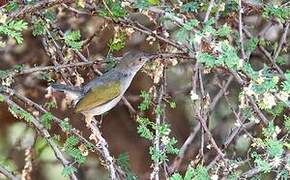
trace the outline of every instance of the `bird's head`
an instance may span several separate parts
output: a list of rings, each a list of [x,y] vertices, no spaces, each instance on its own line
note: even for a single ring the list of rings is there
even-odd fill
[[[141,51],[133,50],[134,51],[130,51],[124,54],[123,58],[120,59],[117,66],[118,69],[126,71],[126,70],[131,71],[129,70],[137,71],[150,59],[148,54]]]

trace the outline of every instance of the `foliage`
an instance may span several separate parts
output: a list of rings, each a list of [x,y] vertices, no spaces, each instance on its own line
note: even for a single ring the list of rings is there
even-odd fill
[[[99,14],[101,16],[116,18],[124,17],[127,13],[127,11],[122,7],[121,2],[120,0],[106,0],[108,1],[103,1],[106,3],[102,9],[100,9]]]
[[[9,2],[5,7],[5,11],[9,12],[7,13],[17,10],[19,8],[19,4],[16,2]]]
[[[290,7],[280,7],[273,5],[275,6],[271,5],[267,5],[264,9],[263,15],[266,17],[270,18],[275,17],[281,21],[281,22],[285,22],[286,20],[290,18]]]
[[[139,104],[138,109],[141,109],[139,110],[144,111],[149,110],[151,103],[152,99],[151,94],[145,91],[141,91],[140,97],[143,98],[143,102]]]
[[[50,129],[51,127],[51,123],[53,119],[53,115],[49,112],[48,112],[44,114],[40,117],[41,124],[42,123],[43,124],[45,128]]]
[[[172,154],[178,154],[179,150],[178,149],[174,147],[177,142],[178,141],[174,138],[169,137],[169,135],[171,131],[168,124],[164,123],[157,125],[149,120],[148,118],[140,117],[139,116],[137,120],[138,124],[137,131],[140,136],[146,139],[153,141],[156,134],[154,136],[154,131],[158,133],[159,138],[161,139],[161,143],[163,147],[162,150],[158,149],[157,149],[153,146],[149,147],[149,152],[153,161],[158,162],[168,161],[167,153]]]
[[[74,166],[70,165],[67,166],[63,169],[62,174],[64,176],[70,176],[71,174],[76,172],[77,170]]]
[[[83,164],[86,160],[85,155],[84,157],[80,149],[75,146],[79,144],[79,140],[76,136],[72,135],[67,138],[65,143],[64,144],[64,148],[67,153],[74,158],[75,161],[80,164]]]
[[[117,33],[114,37],[114,38],[109,41],[109,47],[110,51],[115,52],[113,51],[118,51],[124,48],[125,47],[126,35],[124,32],[121,32]]]
[[[178,173],[174,173],[170,178],[170,180],[209,180],[210,178],[208,174],[208,172],[206,168],[201,166],[199,166],[195,168],[193,168],[189,166],[187,169],[186,173],[185,173],[184,177]]]
[[[45,24],[44,21],[40,20],[38,20],[34,22],[33,25],[33,30],[32,34],[35,36],[40,35],[44,35],[46,32],[45,28]]]
[[[117,161],[117,165],[119,165],[126,174],[126,180],[137,180],[137,178],[132,172],[130,168],[129,161],[129,157],[127,153],[123,153],[121,154],[120,154],[116,161]]]
[[[34,121],[32,120],[34,119],[33,116],[31,114],[24,110],[14,106],[13,106],[9,108],[9,110],[14,116],[18,118],[23,119],[28,122]]]
[[[5,24],[0,25],[0,34],[5,35],[6,35],[15,39],[18,44],[21,44],[23,42],[23,38],[21,32],[26,29],[27,29],[28,25],[27,22],[26,22],[22,20],[12,20],[10,21],[3,23]]]
[[[68,31],[70,32],[67,32],[64,34],[64,38],[65,42],[69,47],[73,49],[80,50],[82,45],[81,41],[80,43],[81,36],[80,31]]]
[[[83,58],[93,59],[101,53],[106,59],[104,71],[108,71],[115,67],[116,63],[114,56],[118,56],[127,50],[126,42],[134,31],[142,32],[149,36],[143,43],[132,48],[143,48],[160,55],[153,60],[160,60],[152,72],[146,72],[151,77],[165,75],[159,84],[153,84],[149,91],[142,90],[139,96],[141,101],[137,110],[136,131],[150,146],[146,150],[147,156],[151,158],[152,167],[160,166],[159,172],[152,168],[152,174],[157,173],[160,177],[173,180],[210,179],[243,179],[245,174],[255,172],[247,179],[260,179],[266,173],[277,179],[289,179],[290,120],[289,113],[290,100],[289,41],[289,31],[284,42],[280,42],[283,38],[282,34],[286,29],[290,16],[289,1],[266,2],[242,1],[241,8],[236,0],[220,0],[211,5],[211,1],[182,1],[138,0],[134,1],[106,0],[94,4],[90,1],[78,0],[73,3],[63,4],[56,2],[48,2],[41,5],[42,1],[32,1],[11,1],[4,5],[0,13],[0,49],[1,53],[0,88],[0,102],[7,103],[7,97],[18,105],[9,107],[9,111],[17,118],[25,120],[25,124],[29,126],[37,121],[42,124],[41,128],[48,129],[52,139],[72,161],[65,165],[61,175],[69,176],[80,169],[89,168],[90,164],[86,164],[88,152],[96,154],[96,147],[101,149],[99,141],[95,144],[85,143],[83,138],[93,141],[93,137],[86,137],[82,126],[75,128],[68,118],[59,121],[52,113],[58,108],[55,94],[44,92],[47,83],[57,81],[80,85],[89,82],[91,77],[95,75],[92,69],[99,68],[99,62],[91,68],[74,67]],[[207,117],[208,127],[219,147],[227,156],[219,158],[206,133],[199,133],[202,128],[194,131],[197,124],[198,112]],[[129,161],[137,161],[123,152],[117,159],[112,159],[115,166],[122,170],[127,179],[134,180],[139,178],[131,169]],[[128,21],[130,15],[139,13],[148,17],[154,26],[142,28],[143,20],[135,24]],[[22,57],[23,53],[31,43],[31,39],[44,48],[34,57]],[[71,67],[59,68],[48,68],[49,72],[40,70],[36,73],[22,73],[25,69],[34,68],[35,64],[42,66],[65,66],[70,63]],[[32,100],[37,98],[35,94],[43,96],[48,100],[37,102],[37,109],[30,101],[20,98],[24,96]],[[176,155],[181,152],[177,147],[193,148],[193,152],[199,152],[196,156],[185,154]],[[275,31],[276,26],[279,30],[275,41],[263,35],[270,31]],[[275,27],[262,33],[260,31],[260,21],[263,26],[265,22]],[[250,17],[259,18],[259,23],[249,26],[247,21],[252,21]],[[156,90],[159,85],[163,85],[164,91],[160,99]],[[36,153],[32,155],[38,160],[38,154],[45,146],[35,147]],[[183,167],[188,166],[186,172],[179,171],[180,167],[174,167],[180,161]],[[34,90],[26,89],[27,82],[33,82]],[[150,38],[157,39],[156,47],[149,43]],[[246,141],[249,146],[241,148],[239,143]],[[107,38],[100,37],[104,32],[113,35]],[[170,82],[172,76],[178,77],[178,82]],[[239,12],[242,12],[242,24],[239,24]],[[109,143],[110,153],[117,151]],[[0,150],[2,155],[3,139],[0,139]],[[96,42],[101,43],[101,48],[94,48]],[[46,58],[39,58],[38,54],[45,54]],[[188,131],[184,132],[182,126],[188,126]],[[166,174],[173,167],[174,174]],[[59,108],[65,107],[65,99]],[[24,144],[21,138],[17,144]],[[191,143],[187,144],[195,133]],[[17,97],[13,92],[20,92]],[[231,82],[225,79],[234,78]],[[53,128],[56,124],[61,128]],[[24,30],[27,37],[23,38]],[[99,20],[105,24],[99,25]],[[108,163],[103,160],[100,164]],[[6,91],[6,87],[13,91]],[[24,45],[15,46],[15,43]],[[7,123],[4,118],[3,125]],[[95,36],[90,36],[92,31]],[[40,132],[37,136],[43,136]],[[228,143],[226,147],[221,145]],[[214,164],[208,165],[209,161]],[[66,23],[61,22],[65,19]]]

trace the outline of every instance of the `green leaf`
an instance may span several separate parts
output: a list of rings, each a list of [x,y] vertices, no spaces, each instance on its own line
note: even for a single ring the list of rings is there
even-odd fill
[[[50,112],[47,112],[41,116],[40,119],[41,122],[44,126],[45,127],[48,129],[52,128],[51,127],[51,123],[54,117]]]
[[[23,42],[23,38],[21,32],[22,31],[28,28],[28,23],[22,20],[17,20],[19,21],[13,20],[12,21],[4,23],[5,24],[0,25],[0,34],[6,35],[15,39],[18,44],[21,44]]]
[[[274,135],[276,128],[273,122],[274,121],[270,121],[268,124],[267,128],[264,128],[263,130],[263,134],[266,138],[270,138]]]
[[[126,176],[126,180],[137,180],[137,179],[136,175],[135,177],[131,170],[129,163],[129,157],[127,153],[121,153],[118,157],[116,161],[117,161],[117,165],[121,167],[124,172],[125,172],[127,177]]]
[[[66,177],[69,176],[77,171],[77,169],[71,165],[67,166],[63,169],[62,174],[62,175]]]
[[[151,155],[151,159],[155,162],[160,162],[167,161],[168,159],[168,158],[165,152],[161,150],[154,148],[156,147],[151,146],[149,149],[149,154]]]
[[[249,55],[255,50],[259,42],[259,39],[256,37],[254,37],[250,39],[245,41],[244,46],[246,54]]]
[[[5,10],[9,13],[18,9],[19,7],[19,6],[17,2],[10,2],[5,6]]]
[[[264,9],[263,15],[268,18],[272,18],[275,17],[283,23],[288,19],[290,18],[290,7],[285,7],[279,6],[281,7],[274,5],[267,5]]]
[[[158,5],[160,2],[160,0],[147,0],[150,5]]]
[[[107,7],[103,6],[102,9],[99,10],[99,14],[100,16],[109,17],[113,16],[113,18],[118,18],[126,16],[127,12],[126,9],[124,9],[121,5],[121,1],[119,0],[106,0],[105,2]],[[109,9],[109,10],[107,9],[108,7]]]
[[[126,38],[126,34],[123,32],[119,32],[118,34],[114,36],[114,38],[109,41],[109,47],[112,52],[121,50],[122,49],[125,47]]]
[[[226,37],[230,35],[231,35],[232,29],[226,24],[225,24],[220,28],[219,28],[216,34],[221,37]]]
[[[190,165],[187,169],[186,174],[185,172],[184,180],[192,180],[194,175],[194,167],[193,169]]]
[[[254,161],[256,164],[261,170],[261,171],[266,172],[264,173],[270,172],[271,169],[271,165],[265,160],[261,158],[261,156],[254,152],[253,154],[252,152],[252,157],[256,158],[255,159]]]
[[[67,120],[61,120],[60,123],[60,125],[63,131],[66,132],[70,130],[71,128],[72,130],[72,127]]]
[[[79,30],[77,31],[71,31],[67,32],[64,34],[64,38],[65,42],[70,48],[80,50],[82,45],[80,41],[81,37],[80,31]]]
[[[64,145],[65,148],[70,147],[72,147],[78,144],[79,142],[79,138],[73,135],[74,136],[69,136],[66,140],[65,144]]]
[[[189,2],[187,3],[182,5],[181,8],[181,12],[188,12],[188,13],[192,12],[196,13],[197,12],[199,7],[199,3],[197,2]]]
[[[141,91],[140,97],[143,98],[143,102],[139,104],[138,109],[142,111],[150,110],[149,109],[151,104],[152,98],[149,92],[143,91]]]
[[[266,141],[267,149],[267,151],[271,158],[272,157],[276,157],[280,158],[282,155],[284,151],[283,146],[283,142],[282,142],[279,140],[269,139],[271,140]]]
[[[4,102],[5,98],[4,96],[0,95],[0,102]]]
[[[183,177],[178,173],[174,173],[170,178],[170,180],[183,180]]]
[[[77,163],[81,164],[85,163],[86,159],[86,157],[82,155],[82,151],[81,153],[80,149],[73,147],[67,147],[65,150],[66,153],[70,155],[70,156],[74,158],[74,159]]]
[[[10,107],[9,106],[9,111],[16,117],[22,119],[23,119],[28,122],[32,122],[34,118],[31,114],[26,111],[14,106]]]
[[[169,103],[170,107],[173,109],[177,108],[176,107],[176,103],[172,101],[172,102]]]
[[[216,58],[213,56],[207,53],[200,52],[199,51],[197,55],[196,59],[197,57],[197,62],[205,64],[205,66],[211,68],[215,66],[216,64]]]
[[[200,166],[199,166],[195,168],[194,171],[194,179],[203,180],[210,180],[210,179],[207,168]]]
[[[220,64],[224,64],[225,65],[230,69],[239,69],[241,68],[240,59],[238,55],[237,54],[236,49],[232,46],[230,45],[228,41],[222,41],[220,44],[220,54],[218,58],[217,58]]]
[[[153,127],[152,126],[152,124],[148,118],[140,117],[138,117],[137,122],[138,122],[137,133],[142,137],[147,139],[152,140],[154,139],[154,135],[153,134],[150,130],[149,128]]]
[[[32,34],[35,36],[39,35],[43,35],[46,34],[45,25],[45,23],[41,20],[39,20],[33,23],[33,30]]]

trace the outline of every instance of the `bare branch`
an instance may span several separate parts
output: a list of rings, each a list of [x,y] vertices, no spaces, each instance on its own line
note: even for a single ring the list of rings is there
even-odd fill
[[[54,152],[56,158],[60,161],[64,168],[69,166],[70,165],[70,161],[65,158],[62,152],[58,146],[54,141],[52,137],[45,127],[41,124],[39,119],[33,116],[32,117],[31,122],[35,127],[41,136],[46,139],[47,142],[50,146]],[[23,111],[26,111],[13,101],[7,96],[1,93],[0,94],[0,95],[4,97],[4,100],[9,106],[14,107]],[[74,173],[76,172],[72,172],[72,174],[70,174],[70,178],[74,180],[76,180],[78,179],[76,174]]]
[[[21,179],[17,176],[16,176],[14,172],[7,170],[4,166],[0,165],[0,173],[7,177],[8,178],[12,180],[19,180]]]

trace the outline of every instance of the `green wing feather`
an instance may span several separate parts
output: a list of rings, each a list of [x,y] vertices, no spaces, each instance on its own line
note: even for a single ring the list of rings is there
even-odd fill
[[[92,109],[93,108],[101,105],[115,98],[120,95],[121,89],[120,82],[118,81],[114,81],[109,83],[108,83],[94,87],[80,100],[76,106],[76,112],[80,112]]]

